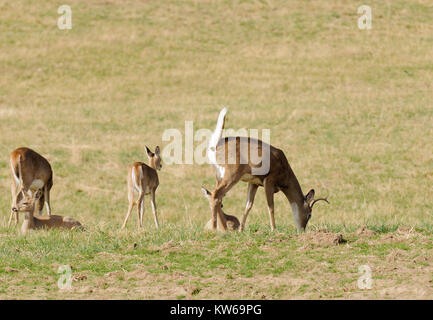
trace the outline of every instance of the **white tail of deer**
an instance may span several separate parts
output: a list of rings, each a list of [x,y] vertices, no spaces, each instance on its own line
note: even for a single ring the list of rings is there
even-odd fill
[[[32,229],[51,229],[55,228],[66,229],[70,230],[77,229],[83,230],[84,229],[80,222],[72,218],[58,215],[53,215],[41,217],[34,216],[34,212],[39,199],[40,199],[43,194],[41,190],[38,190],[32,195],[28,193],[24,193],[22,198],[16,204],[19,211],[24,212],[24,220],[21,229],[21,233],[25,234]]]
[[[231,230],[235,231],[239,229],[240,224],[238,219],[234,216],[225,214],[223,210],[221,210],[222,213],[226,221],[227,226],[228,230]],[[212,203],[210,202],[211,196],[211,192],[206,189],[206,188],[202,187],[201,189],[206,199],[208,199],[209,203]],[[212,230],[212,219],[210,219],[205,226],[205,229],[210,230]],[[222,222],[218,220],[217,229],[221,230],[222,226]]]
[[[276,148],[257,139],[245,137],[222,137],[227,109],[223,108],[219,115],[216,128],[210,140],[207,154],[210,162],[216,169],[217,186],[210,196],[210,204],[212,211],[212,229],[217,230],[217,216],[222,223],[222,229],[227,230],[226,220],[221,209],[222,199],[231,188],[240,181],[248,182],[248,189],[246,205],[239,231],[243,231],[249,213],[253,205],[256,192],[259,186],[263,186],[266,194],[271,230],[275,231],[274,208],[274,193],[282,191],[290,203],[294,217],[296,227],[300,231],[304,231],[311,216],[313,205],[318,201],[323,200],[328,202],[326,198],[321,198],[314,200],[314,189],[310,190],[305,196],[302,191],[300,185],[287,160],[282,150]],[[254,169],[259,165],[256,161],[252,161],[250,150],[257,150],[259,156],[267,155],[260,162],[267,161],[269,170],[264,174],[256,174]]]
[[[151,195],[151,202],[155,225],[158,229],[159,226],[156,206],[155,195],[159,182],[157,170],[161,170],[162,167],[159,146],[157,146],[154,153],[150,151],[147,147],[145,147],[149,160],[149,166],[142,162],[136,162],[131,165],[128,172],[128,200],[129,202],[128,211],[121,229],[125,228],[134,205],[137,204],[138,218],[138,226],[142,228],[144,209],[144,197],[147,193]],[[136,203],[134,200],[134,194],[138,192],[138,199]]]
[[[33,193],[42,188],[43,193],[35,205],[41,215],[44,204],[46,204],[48,216],[51,212],[50,199],[50,191],[53,184],[53,175],[51,167],[48,161],[38,153],[28,148],[18,148],[11,153],[10,158],[11,182],[11,190],[12,198],[11,211],[8,226],[10,226],[13,216],[15,216],[15,226],[18,222],[18,216],[19,210],[16,203],[24,197],[32,197]]]

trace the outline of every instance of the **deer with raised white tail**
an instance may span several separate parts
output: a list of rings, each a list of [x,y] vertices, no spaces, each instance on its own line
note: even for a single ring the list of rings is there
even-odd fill
[[[263,186],[266,194],[271,231],[275,231],[274,206],[274,193],[282,191],[290,203],[298,231],[304,231],[311,216],[313,205],[318,201],[322,200],[328,202],[327,198],[314,199],[315,192],[313,188],[304,196],[299,183],[286,158],[283,151],[259,140],[247,137],[222,137],[227,109],[223,108],[219,115],[216,128],[211,137],[207,152],[208,159],[216,170],[217,187],[210,196],[210,202],[212,213],[212,229],[217,230],[217,216],[222,223],[222,230],[227,230],[226,220],[221,209],[222,199],[231,188],[240,181],[248,182],[248,189],[246,205],[239,230],[240,232],[244,230],[248,215],[253,205],[256,192],[259,186]]]
[[[228,215],[221,209],[221,210],[222,214],[224,217],[226,221],[227,229],[232,231],[236,231],[238,230],[240,225],[239,221],[235,216],[229,215]],[[208,199],[209,203],[212,203],[210,202],[211,196],[211,192],[205,188],[203,186],[201,189],[206,199]],[[205,224],[205,229],[210,230],[212,230],[212,219],[211,219]],[[222,225],[222,221],[218,221],[217,226],[217,230],[221,230]],[[222,209],[223,205],[221,203],[221,207]]]
[[[41,190],[38,190],[32,194],[28,193],[24,193],[22,198],[16,204],[19,211],[24,212],[24,220],[21,229],[21,233],[26,234],[29,230],[36,229],[64,229],[73,230],[75,229],[84,230],[84,229],[80,222],[70,217],[66,217],[58,215],[43,216],[34,216],[34,212],[37,204],[43,194]]]
[[[147,146],[145,147],[149,160],[149,166],[142,162],[136,162],[131,165],[128,172],[128,200],[129,202],[128,211],[121,229],[125,228],[134,205],[137,204],[138,218],[138,225],[141,229],[142,226],[144,210],[144,197],[147,193],[151,195],[151,202],[155,225],[157,229],[159,226],[156,206],[155,195],[159,182],[157,170],[161,170],[162,167],[159,146],[157,146],[154,154]],[[134,194],[138,192],[138,200],[134,202]]]
[[[15,216],[15,225],[18,224],[18,219],[19,209],[17,206],[17,202],[21,200],[24,196],[31,197],[38,190],[42,189],[43,192],[36,205],[40,215],[41,214],[45,203],[46,204],[48,216],[51,214],[50,197],[50,191],[53,184],[53,174],[51,166],[45,158],[33,150],[25,147],[14,150],[10,156],[11,184],[11,190],[12,198],[11,211],[8,226],[10,226],[13,216]]]

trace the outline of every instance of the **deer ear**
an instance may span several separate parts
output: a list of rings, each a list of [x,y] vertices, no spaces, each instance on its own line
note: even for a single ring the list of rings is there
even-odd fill
[[[153,157],[154,154],[152,153],[150,149],[146,146],[145,147],[146,151],[148,156],[151,157]]]
[[[208,200],[211,194],[206,188],[202,187],[201,188],[201,189],[204,195]]]
[[[314,189],[312,189],[306,194],[305,199],[306,197],[306,201],[308,204],[312,201],[313,201],[315,193]]]
[[[160,154],[160,148],[158,145],[155,150],[155,154],[158,155]]]

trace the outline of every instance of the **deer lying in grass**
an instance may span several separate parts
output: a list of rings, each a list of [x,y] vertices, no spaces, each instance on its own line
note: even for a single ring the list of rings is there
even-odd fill
[[[21,228],[21,232],[25,234],[32,229],[41,229],[45,228],[47,229],[60,228],[72,230],[77,229],[83,230],[84,229],[80,222],[72,218],[57,215],[43,216],[34,216],[35,206],[42,195],[42,190],[37,190],[32,197],[26,193],[24,195],[17,204],[18,210],[24,212],[24,221]]]
[[[225,214],[223,210],[221,209],[223,215],[226,221],[226,223],[228,230],[237,231],[240,225],[240,224],[238,219],[234,216]],[[206,188],[202,187],[201,189],[204,195],[209,201],[210,204],[211,202],[211,193]],[[210,230],[212,230],[212,219],[210,219],[205,226],[205,229]],[[220,220],[218,224],[217,222],[217,229],[221,231],[222,223]],[[224,206],[221,203],[221,208]]]
[[[142,162],[136,162],[129,168],[128,177],[128,196],[129,206],[122,228],[125,228],[134,205],[137,204],[138,218],[138,224],[140,228],[142,227],[144,208],[144,194],[151,194],[151,202],[156,228],[159,227],[156,208],[155,195],[156,190],[159,184],[159,182],[157,170],[161,170],[162,167],[159,146],[156,146],[155,153],[151,152],[147,146],[145,147],[149,160],[149,166]],[[137,202],[134,201],[134,193],[138,193],[138,198]]]
[[[290,203],[298,231],[304,231],[311,216],[313,205],[318,201],[322,200],[328,202],[326,198],[314,199],[315,192],[312,188],[305,196],[302,191],[300,185],[287,160],[283,151],[265,143],[260,140],[247,137],[222,137],[227,109],[223,108],[219,115],[215,131],[211,137],[207,153],[209,159],[216,170],[217,187],[211,194],[210,201],[212,212],[212,230],[217,229],[217,214],[222,222],[222,230],[227,230],[226,220],[221,209],[222,199],[231,188],[240,181],[248,182],[248,190],[246,206],[239,231],[243,231],[249,211],[251,210],[258,187],[263,185],[266,196],[271,227],[271,231],[275,231],[274,208],[274,193],[282,191]]]
[[[18,216],[19,210],[17,207],[17,202],[21,200],[24,196],[31,197],[34,192],[43,188],[43,193],[36,205],[40,215],[42,212],[44,204],[46,202],[47,212],[49,216],[51,212],[50,199],[50,191],[53,184],[53,175],[51,167],[48,161],[38,153],[28,148],[18,148],[11,153],[10,158],[11,182],[11,188],[12,198],[11,211],[8,226],[10,226],[13,216],[15,216],[15,225],[18,225]]]

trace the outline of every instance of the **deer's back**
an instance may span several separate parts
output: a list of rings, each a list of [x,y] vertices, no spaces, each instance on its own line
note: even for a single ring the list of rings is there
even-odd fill
[[[53,215],[49,216],[44,216],[34,217],[34,222],[35,228],[40,229],[45,228],[49,229],[54,228],[60,228],[69,229],[78,228],[82,228],[82,226],[80,222],[70,217],[66,217],[58,215]]]
[[[216,157],[218,163],[222,166],[230,173],[242,175],[241,181],[249,182],[263,186],[263,180],[270,175],[279,184],[285,184],[290,167],[283,151],[257,139],[246,137],[223,137],[218,143]],[[269,170],[264,174],[253,174],[253,168],[259,168],[267,165],[262,162],[267,162]],[[269,156],[267,156],[265,148],[269,149]]]
[[[11,161],[11,166],[17,178],[19,174],[18,165],[18,159],[21,158],[21,170],[23,174],[22,178],[24,183],[29,185],[36,180],[40,180],[45,183],[49,184],[50,188],[52,184],[52,170],[51,166],[47,160],[42,156],[33,150],[28,148],[23,147],[17,149],[12,152],[10,157]]]
[[[143,188],[146,193],[150,192],[150,189],[155,189],[158,187],[159,183],[158,175],[155,169],[152,168],[146,164],[142,162],[135,162],[130,169],[130,174],[134,188],[137,189]]]

